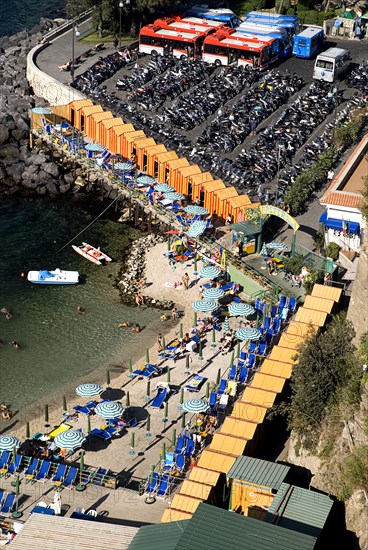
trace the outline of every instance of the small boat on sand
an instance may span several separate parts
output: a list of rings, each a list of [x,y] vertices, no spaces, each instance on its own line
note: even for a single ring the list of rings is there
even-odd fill
[[[72,245],[72,248],[79,254],[90,261],[98,265],[101,265],[106,262],[110,262],[113,260],[109,256],[101,251],[99,247],[95,248],[87,243],[83,242],[81,246]]]
[[[31,283],[48,285],[65,284],[77,284],[79,281],[79,271],[67,271],[61,270],[58,268],[52,271],[46,270],[33,271],[29,271],[27,278]]]

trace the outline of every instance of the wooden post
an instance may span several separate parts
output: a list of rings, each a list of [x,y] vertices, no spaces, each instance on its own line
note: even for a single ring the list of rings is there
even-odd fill
[[[140,204],[136,203],[135,208],[134,222],[134,226],[137,227],[139,219],[139,205]]]

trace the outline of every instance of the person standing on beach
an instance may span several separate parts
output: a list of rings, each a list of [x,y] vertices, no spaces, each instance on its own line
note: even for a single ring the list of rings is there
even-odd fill
[[[183,277],[182,278],[183,283],[185,291],[186,290],[188,290],[189,286],[189,277],[188,273],[185,273]]]
[[[200,285],[199,290],[199,295],[198,297],[201,301],[203,298],[203,287],[204,286]]]

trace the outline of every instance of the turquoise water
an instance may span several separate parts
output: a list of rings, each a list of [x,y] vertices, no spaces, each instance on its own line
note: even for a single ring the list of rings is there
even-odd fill
[[[106,204],[89,207],[59,200],[54,202],[36,198],[21,202],[0,203],[0,232],[1,240],[0,275],[0,308],[6,306],[14,316],[9,321],[0,313],[0,338],[4,341],[0,351],[0,400],[11,404],[12,409],[22,411],[39,400],[60,401],[59,396],[71,393],[79,381],[96,381],[105,378],[105,368],[111,368],[112,377],[127,367],[128,356],[143,355],[146,344],[153,343],[159,324],[159,311],[151,309],[130,308],[122,304],[114,284],[119,268],[119,260],[105,266],[96,266],[73,251],[70,244],[58,254],[59,249],[87,225],[105,208]],[[112,220],[101,218],[76,241],[78,245],[82,240],[99,246],[115,260],[121,259],[132,238],[140,236],[138,232]],[[58,268],[69,270],[78,270],[83,278],[81,284],[62,286],[42,286],[29,283],[21,274],[32,270]],[[118,323],[127,320],[147,326],[141,334],[132,334],[129,328],[118,328]],[[86,308],[86,314],[80,315],[75,312],[78,304]],[[19,342],[21,349],[17,352],[10,343],[14,340]]]

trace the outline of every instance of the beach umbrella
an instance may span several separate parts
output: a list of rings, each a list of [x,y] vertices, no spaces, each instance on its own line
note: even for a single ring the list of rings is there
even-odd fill
[[[261,333],[258,329],[254,328],[244,328],[236,331],[236,337],[243,341],[246,340],[257,340],[261,337]]]
[[[270,243],[266,244],[266,247],[269,249],[277,250],[282,251],[286,249],[287,247],[284,243],[280,243],[273,241]]]
[[[175,188],[167,184],[164,184],[160,183],[156,185],[155,184],[154,190],[158,192],[167,193],[176,191],[175,190]]]
[[[162,444],[161,457],[162,461],[166,462],[166,445],[164,441]]]
[[[147,381],[146,392],[146,396],[148,399],[149,401],[150,397],[150,380]]]
[[[176,443],[176,438],[177,434],[176,433],[176,429],[173,429],[172,436],[172,447],[175,447]]]
[[[148,437],[150,437],[151,436],[150,431],[151,427],[150,429],[151,421],[150,423],[151,418],[149,414],[147,416],[146,423],[145,428],[146,426],[146,434],[144,434]]]
[[[19,439],[15,436],[9,435],[4,435],[0,436],[0,451],[13,451],[14,449],[19,447],[21,443]]]
[[[146,348],[146,362],[148,365],[150,361],[149,352],[149,348]]]
[[[189,229],[188,230],[187,234],[191,237],[198,237],[203,234],[206,228],[206,224],[204,221],[198,220],[194,222],[193,222]]]
[[[133,169],[133,165],[131,163],[123,162],[119,162],[114,165],[115,170],[129,171]],[[137,182],[139,179],[138,177],[138,179]]]
[[[66,396],[63,396],[63,411],[66,412],[67,410],[67,403]]]
[[[183,336],[183,323],[180,323],[179,330],[179,336],[182,340]]]
[[[77,387],[76,390],[77,395],[82,396],[89,396],[87,397],[99,395],[102,391],[103,390],[102,386],[98,384],[86,383],[87,384],[82,384]]]
[[[107,385],[110,385],[111,380],[110,379],[110,372],[107,368],[106,373],[106,381]]]
[[[49,421],[49,413],[48,404],[45,404],[44,411],[44,415],[45,423],[46,425]]]
[[[213,301],[205,300],[198,300],[193,303],[192,304],[192,309],[196,311],[205,312],[203,313],[215,311],[219,307],[217,302]]]
[[[87,433],[89,434],[91,431],[91,419],[89,414],[87,417]]]
[[[199,274],[202,278],[214,279],[220,275],[221,271],[218,267],[212,265],[208,265],[201,270]]]
[[[210,391],[210,382],[207,382],[206,385],[206,395],[205,393],[206,399],[209,399]]]
[[[205,208],[200,206],[194,205],[188,205],[188,206],[184,208],[184,211],[189,214],[194,215],[199,215],[199,216],[208,214],[208,210]]]
[[[193,326],[196,327],[197,325],[197,311],[194,311],[194,315]]]
[[[207,410],[209,405],[207,400],[198,398],[199,399],[192,399],[185,401],[181,407],[182,410],[186,412],[196,413],[203,412]]]
[[[133,371],[132,359],[130,356],[128,364],[129,372],[132,373]]]
[[[245,303],[233,303],[231,304],[230,304],[228,309],[230,314],[234,316],[247,316],[251,315],[255,313],[255,309],[250,305]]]
[[[32,112],[36,114],[48,115],[53,113],[53,112],[50,108],[44,107],[34,107],[33,109],[32,107]]]
[[[60,515],[61,513],[61,495],[59,491],[55,491],[54,493],[53,506],[54,514],[56,515]]]
[[[184,400],[184,388],[181,388],[180,395],[180,404],[183,404]]]
[[[54,440],[56,446],[62,449],[73,449],[81,446],[85,440],[85,436],[80,430],[71,429],[57,435]]]
[[[121,417],[123,413],[124,409],[121,403],[112,401],[104,401],[97,404],[95,409],[95,413],[105,419],[111,419],[117,417]]]
[[[18,473],[15,477],[15,491],[16,499],[15,509],[11,516],[15,519],[21,518],[20,517],[24,514],[18,510],[19,503],[20,487],[20,478]]]
[[[222,327],[223,331],[227,332],[231,330],[230,329],[229,319],[230,318],[226,317]]]
[[[216,378],[216,386],[218,386],[220,382],[221,376],[221,369],[218,369],[217,375]]]
[[[26,439],[29,439],[30,437],[30,424],[28,420],[26,423]]]
[[[138,183],[144,185],[150,185],[156,183],[156,179],[148,175],[138,176],[137,181]]]
[[[171,380],[170,369],[171,368],[167,367],[167,378],[166,380],[169,384]]]
[[[130,398],[129,391],[127,391],[126,394],[126,407],[130,407]]]
[[[225,293],[221,288],[209,288],[204,290],[203,294],[203,298],[207,300],[217,300],[223,297]]]
[[[184,195],[176,192],[166,192],[168,193],[164,193],[164,199],[166,199],[172,201],[182,200],[186,197]]]
[[[97,152],[104,151],[105,149],[105,147],[97,143],[88,143],[87,145],[86,143],[85,149],[88,151]]]
[[[129,453],[130,455],[134,455],[135,453],[134,449],[135,445],[135,433],[133,432],[131,432],[131,440],[130,447],[131,449]]]
[[[168,403],[166,400],[164,408],[164,413],[163,422],[167,422],[168,418]]]

